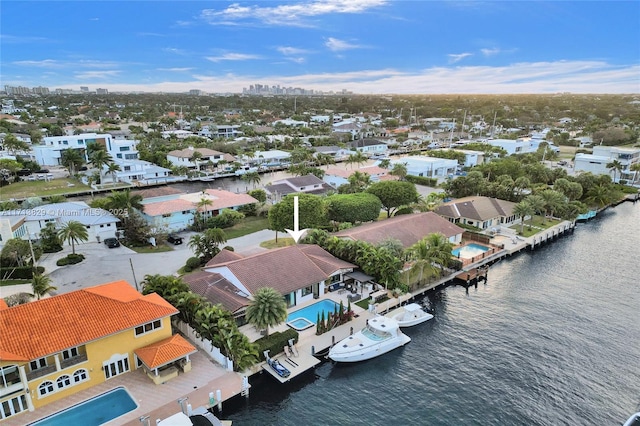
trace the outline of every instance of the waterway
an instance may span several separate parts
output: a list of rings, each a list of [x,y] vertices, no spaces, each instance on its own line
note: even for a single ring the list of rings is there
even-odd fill
[[[404,347],[370,361],[348,365],[327,362],[289,384],[281,385],[265,374],[253,378],[250,397],[227,402],[221,417],[240,425],[614,425],[620,425],[634,412],[640,410],[640,288],[638,281],[640,250],[640,204],[625,203],[607,210],[589,223],[579,224],[575,233],[533,252],[520,253],[490,267],[488,282],[475,288],[449,287],[430,294],[428,298],[436,316],[433,320],[408,331],[412,341]]]

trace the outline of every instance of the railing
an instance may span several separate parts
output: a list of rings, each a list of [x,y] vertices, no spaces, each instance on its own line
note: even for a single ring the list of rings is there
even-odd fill
[[[69,358],[60,362],[61,368],[64,369],[77,364],[87,361],[88,358],[86,354],[80,354],[80,355]]]
[[[47,366],[27,373],[27,380],[30,381],[47,375],[52,373],[56,371],[56,368],[55,364],[53,365]]]

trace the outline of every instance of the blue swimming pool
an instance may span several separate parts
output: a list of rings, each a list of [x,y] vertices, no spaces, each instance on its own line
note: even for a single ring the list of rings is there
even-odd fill
[[[490,250],[490,248],[479,244],[472,243],[462,247],[452,250],[452,254],[457,257],[469,259],[482,254]]]
[[[308,321],[315,325],[317,320],[318,313],[325,312],[325,319],[330,311],[332,314],[338,308],[339,310],[339,304],[331,300],[326,299],[317,302],[304,308],[295,311],[290,313],[287,318],[287,323],[293,323],[296,319],[303,318]]]
[[[112,420],[137,408],[138,405],[127,391],[123,387],[119,387],[78,404],[45,418],[29,425],[30,426],[66,426],[71,425],[98,426]]]

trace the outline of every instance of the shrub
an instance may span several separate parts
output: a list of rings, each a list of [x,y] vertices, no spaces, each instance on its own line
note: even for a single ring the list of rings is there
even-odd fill
[[[80,263],[85,258],[84,255],[80,254],[69,254],[69,255],[58,260],[56,263],[57,266],[63,266],[67,265]]]
[[[206,222],[207,228],[218,228],[222,229],[231,227],[238,223],[243,219],[244,219],[245,215],[239,212],[232,210],[225,210],[219,215],[208,218]]]
[[[235,251],[233,247],[231,246],[227,246],[223,247],[223,250],[227,250],[233,252]]]
[[[184,269],[185,272],[190,272],[200,267],[202,263],[200,258],[195,256],[187,259]]]
[[[394,216],[404,215],[407,214],[411,214],[413,213],[413,209],[410,207],[404,207],[397,210]]]
[[[405,175],[405,180],[412,183],[425,186],[433,187],[437,187],[437,178],[430,178],[422,176],[407,175],[406,177]]]
[[[289,329],[283,332],[276,332],[255,341],[258,346],[259,359],[265,362],[264,351],[269,350],[269,356],[274,357],[279,353],[283,351],[283,347],[288,344],[289,339],[293,339],[297,343],[299,334],[295,329]]]
[[[4,267],[0,268],[0,276],[4,279],[32,279],[34,274],[34,269],[30,266],[23,266],[21,267]],[[44,273],[44,267],[38,266],[36,269],[36,274],[40,274]]]

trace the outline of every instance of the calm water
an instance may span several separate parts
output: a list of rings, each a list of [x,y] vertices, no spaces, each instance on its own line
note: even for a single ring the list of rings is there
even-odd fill
[[[406,346],[376,359],[352,365],[321,364],[317,369],[287,385],[281,385],[265,374],[253,380],[250,398],[227,403],[221,416],[241,425],[589,425],[620,425],[640,406],[640,287],[637,279],[640,255],[640,204],[624,203],[591,222],[579,225],[575,233],[533,253],[524,253],[494,265],[490,269],[488,282],[475,288],[449,287],[428,296],[436,319],[408,331],[413,340]]]

